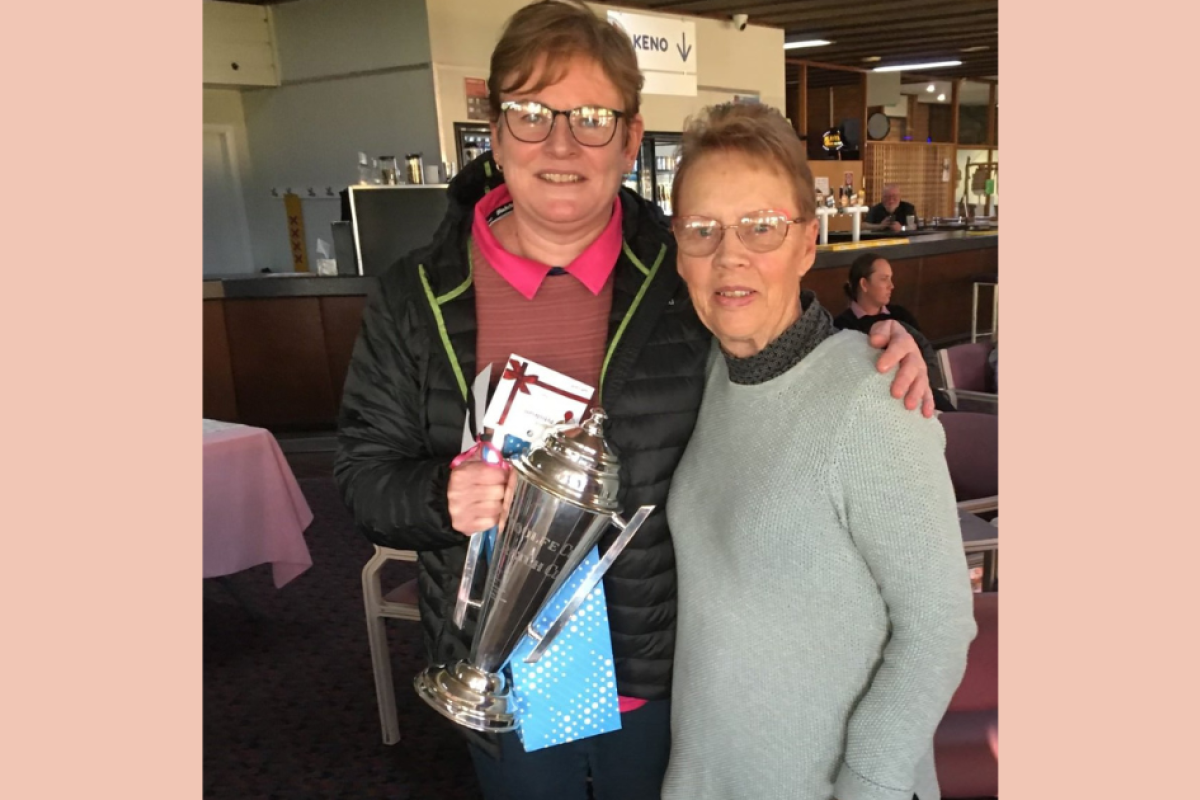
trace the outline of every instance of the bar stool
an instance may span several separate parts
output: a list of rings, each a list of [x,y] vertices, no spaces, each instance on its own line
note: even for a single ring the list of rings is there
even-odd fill
[[[383,741],[387,745],[396,744],[400,739],[395,695],[385,619],[419,620],[417,580],[413,579],[384,594],[380,574],[385,564],[391,561],[417,561],[416,551],[390,549],[376,545],[373,556],[362,570],[362,582],[369,641]]]
[[[995,341],[998,331],[998,275],[994,274],[976,276],[973,282],[972,291],[971,342],[976,342],[979,337],[978,324],[979,296],[979,287],[984,286],[990,286],[992,293],[992,314],[991,319],[992,325],[990,333],[991,340]]]

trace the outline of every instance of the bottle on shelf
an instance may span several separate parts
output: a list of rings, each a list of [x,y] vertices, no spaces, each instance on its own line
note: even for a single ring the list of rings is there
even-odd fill
[[[380,171],[381,181],[383,185],[398,185],[399,179],[396,157],[391,155],[379,156]]]
[[[358,154],[358,185],[369,185],[373,184],[376,176],[371,167],[371,160],[365,152],[360,151]]]

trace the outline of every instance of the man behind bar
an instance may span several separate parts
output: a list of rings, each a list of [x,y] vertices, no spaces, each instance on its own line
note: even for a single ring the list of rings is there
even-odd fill
[[[864,228],[872,230],[888,230],[899,232],[902,226],[907,224],[907,217],[916,215],[915,207],[910,203],[901,200],[901,194],[899,185],[894,183],[884,184],[881,202],[871,207],[866,214],[863,223]]]

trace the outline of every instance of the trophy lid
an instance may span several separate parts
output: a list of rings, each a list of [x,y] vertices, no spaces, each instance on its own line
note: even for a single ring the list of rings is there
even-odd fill
[[[539,442],[514,461],[513,465],[520,475],[538,487],[586,509],[605,514],[618,510],[617,494],[619,487],[619,460],[603,438],[603,424],[607,417],[603,409],[595,407],[581,425],[564,424],[548,427]]]

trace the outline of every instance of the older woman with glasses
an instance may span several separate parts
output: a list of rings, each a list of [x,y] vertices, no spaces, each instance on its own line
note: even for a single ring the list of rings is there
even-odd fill
[[[663,793],[665,800],[910,800],[938,800],[932,749],[933,734],[964,671],[967,647],[974,634],[972,601],[941,429],[936,421],[905,413],[890,397],[863,333],[835,330],[831,316],[801,283],[814,261],[816,231],[813,183],[801,142],[778,112],[761,105],[715,106],[687,128],[674,187],[678,265],[700,319],[716,336],[696,428],[672,481],[668,504],[678,572],[678,633],[674,666],[671,757]]]
[[[639,112],[642,78],[629,36],[579,3],[539,2],[519,10],[508,22],[492,55],[488,87],[494,149],[465,167],[449,186],[450,209],[428,246],[409,254],[382,276],[366,307],[344,390],[335,476],[359,527],[376,545],[418,551],[421,625],[431,663],[445,664],[466,656],[475,627],[470,617],[462,630],[450,623],[469,534],[497,524],[507,475],[474,457],[450,469],[458,454],[474,376],[491,364],[493,388],[512,352],[598,388],[593,400],[608,413],[607,437],[621,455],[621,501],[627,511],[647,503],[658,507],[604,578],[622,730],[526,753],[515,733],[472,735],[472,757],[486,798],[585,800],[658,798],[667,758],[676,594],[674,553],[665,513],[667,490],[699,409],[710,335],[699,321],[675,270],[675,243],[655,204],[620,188],[639,151],[644,124]],[[911,336],[890,323],[877,336],[880,347],[894,334],[877,367],[885,371],[900,362],[894,395],[932,414],[926,371]]]

